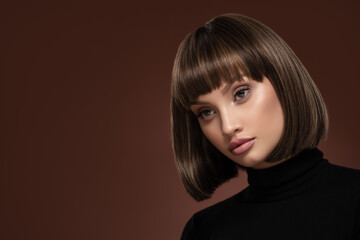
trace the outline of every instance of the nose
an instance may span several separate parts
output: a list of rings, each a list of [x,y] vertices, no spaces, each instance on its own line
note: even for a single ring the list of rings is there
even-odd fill
[[[228,109],[223,109],[223,111],[221,113],[221,124],[222,132],[224,136],[231,136],[238,132],[242,131],[243,130],[243,126],[241,122],[240,116],[238,114],[235,110],[236,109],[230,109],[226,108]]]

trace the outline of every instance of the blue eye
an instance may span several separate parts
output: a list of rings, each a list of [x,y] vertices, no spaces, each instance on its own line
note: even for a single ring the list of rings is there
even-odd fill
[[[200,112],[199,112],[197,116],[200,118],[202,118],[204,120],[210,120],[215,112],[212,110],[204,110]]]
[[[238,89],[240,90],[236,91],[234,96],[235,100],[241,100],[246,97],[250,89],[249,87],[245,87],[247,88]]]

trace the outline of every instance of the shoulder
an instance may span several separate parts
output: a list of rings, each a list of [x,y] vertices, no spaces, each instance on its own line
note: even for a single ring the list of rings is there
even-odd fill
[[[348,222],[350,219],[354,219],[358,226],[360,219],[360,170],[341,166],[332,164],[330,164],[326,175],[326,181],[323,187],[324,189],[328,189],[327,201],[332,204],[332,211],[337,212],[343,216],[343,219],[347,219]],[[357,231],[360,231],[359,227]]]
[[[360,204],[360,170],[341,166],[332,164],[330,164],[327,173],[325,177],[326,182],[324,183],[331,189],[333,193],[343,197],[348,196]]]
[[[219,215],[227,214],[227,212],[232,210],[234,206],[235,206],[241,203],[238,200],[238,196],[243,192],[241,192],[237,194],[220,202],[215,204],[200,211],[194,214],[193,218],[197,220],[202,222],[207,221],[207,223],[209,223],[219,217]]]
[[[357,186],[357,188],[356,189],[360,191],[359,185],[360,183],[360,170],[341,166],[333,164],[330,164],[328,170],[328,180],[337,182],[340,184],[345,184],[348,186]]]
[[[211,233],[211,229],[219,225],[224,218],[233,212],[235,206],[241,205],[241,201],[237,198],[243,193],[241,191],[240,193],[204,209],[194,214],[187,223],[183,231],[181,239],[184,240],[188,240],[197,239],[195,240],[206,239]]]

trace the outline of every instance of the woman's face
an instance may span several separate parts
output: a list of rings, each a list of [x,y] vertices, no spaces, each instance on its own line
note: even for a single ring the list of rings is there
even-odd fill
[[[246,77],[245,76],[243,81],[237,81],[230,84],[224,83],[218,88],[207,94],[199,96],[196,102],[191,105],[192,112],[197,115],[202,131],[209,141],[222,153],[235,162],[245,167],[260,168],[266,168],[281,162],[271,163],[265,162],[265,160],[276,146],[280,140],[284,126],[284,117],[280,102],[272,85],[268,79],[264,77],[262,82],[257,82]]]

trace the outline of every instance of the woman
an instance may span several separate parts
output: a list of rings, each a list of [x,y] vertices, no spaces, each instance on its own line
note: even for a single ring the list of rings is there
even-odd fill
[[[360,171],[333,165],[323,158],[322,152],[316,148],[319,142],[326,138],[328,123],[326,108],[320,93],[305,68],[293,52],[281,38],[269,28],[251,18],[234,14],[229,14],[216,17],[186,37],[180,45],[174,64],[171,89],[172,134],[175,159],[183,183],[190,196],[199,201],[209,198],[219,185],[236,176],[239,168],[247,170],[249,186],[239,193],[215,205],[198,212],[188,221],[182,235],[182,240],[197,239],[352,239],[360,239]]]

